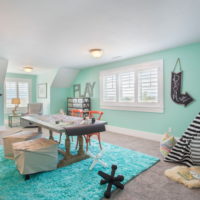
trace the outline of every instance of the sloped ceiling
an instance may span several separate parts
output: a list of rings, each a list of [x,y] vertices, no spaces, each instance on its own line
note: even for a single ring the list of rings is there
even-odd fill
[[[24,0],[0,0],[0,56],[7,58],[9,61],[8,71],[21,73],[23,65],[29,65],[34,66],[35,70],[33,73],[51,68],[59,68],[63,66],[73,68],[82,68],[97,65],[140,55],[178,46],[194,42],[200,42],[200,14],[199,10],[200,6],[200,0],[99,0],[34,0],[30,1]],[[101,48],[105,51],[103,57],[99,59],[95,59],[91,57],[88,50],[92,48]]]
[[[57,73],[52,84],[52,87],[61,88],[66,88],[70,87],[75,78],[79,71],[78,69],[67,68],[63,67],[64,68],[60,68]]]

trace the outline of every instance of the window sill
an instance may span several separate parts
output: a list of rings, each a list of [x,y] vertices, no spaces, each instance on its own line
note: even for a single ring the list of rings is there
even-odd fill
[[[130,111],[145,112],[149,112],[162,113],[164,112],[164,108],[162,107],[141,107],[125,106],[113,106],[101,105],[100,107],[103,109],[118,110]]]

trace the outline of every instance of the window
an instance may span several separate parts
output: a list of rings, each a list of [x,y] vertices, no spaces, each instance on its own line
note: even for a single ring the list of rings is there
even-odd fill
[[[116,95],[117,97],[116,93],[117,95],[116,91],[117,93],[116,82],[117,84],[116,79],[116,75],[114,74],[112,75],[108,75],[106,76],[105,74],[104,79],[104,91],[103,98],[105,102],[116,102]]]
[[[135,65],[107,70],[100,72],[100,100],[101,108],[109,109],[126,110],[131,110],[149,112],[163,112],[163,61],[161,60]]]
[[[12,109],[15,105],[12,104],[12,98],[20,98],[20,103],[19,107],[22,108],[26,108],[28,103],[31,101],[31,87],[32,83],[30,79],[23,79],[7,78],[5,84],[5,105],[6,111],[8,111],[12,110],[11,107]]]
[[[123,72],[125,73],[120,73],[119,76],[119,101],[122,102],[134,102],[135,100],[134,101],[135,96],[135,92],[134,89],[135,91],[134,85],[135,85],[134,81],[135,77],[134,76],[134,72]]]

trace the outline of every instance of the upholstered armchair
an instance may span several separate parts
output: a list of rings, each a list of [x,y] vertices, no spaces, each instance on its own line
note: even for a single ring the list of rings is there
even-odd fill
[[[27,113],[26,113],[22,116],[29,115],[42,115],[43,113],[43,104],[41,103],[31,103],[29,104],[28,105],[27,109]],[[20,122],[21,126],[25,128],[27,127],[28,128],[32,127],[36,127],[36,125],[30,122],[24,121],[26,120],[21,119]]]

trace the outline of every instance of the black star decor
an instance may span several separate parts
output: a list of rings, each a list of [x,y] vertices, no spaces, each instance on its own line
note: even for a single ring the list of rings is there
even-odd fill
[[[112,165],[112,168],[111,175],[109,175],[101,171],[98,172],[99,175],[103,178],[100,182],[101,186],[102,184],[106,184],[108,183],[107,189],[104,194],[104,197],[109,198],[111,197],[111,193],[112,185],[117,186],[115,187],[119,188],[123,190],[124,189],[124,185],[121,183],[124,179],[124,176],[120,175],[119,175],[115,177],[115,173],[117,169],[117,166],[116,165]]]

